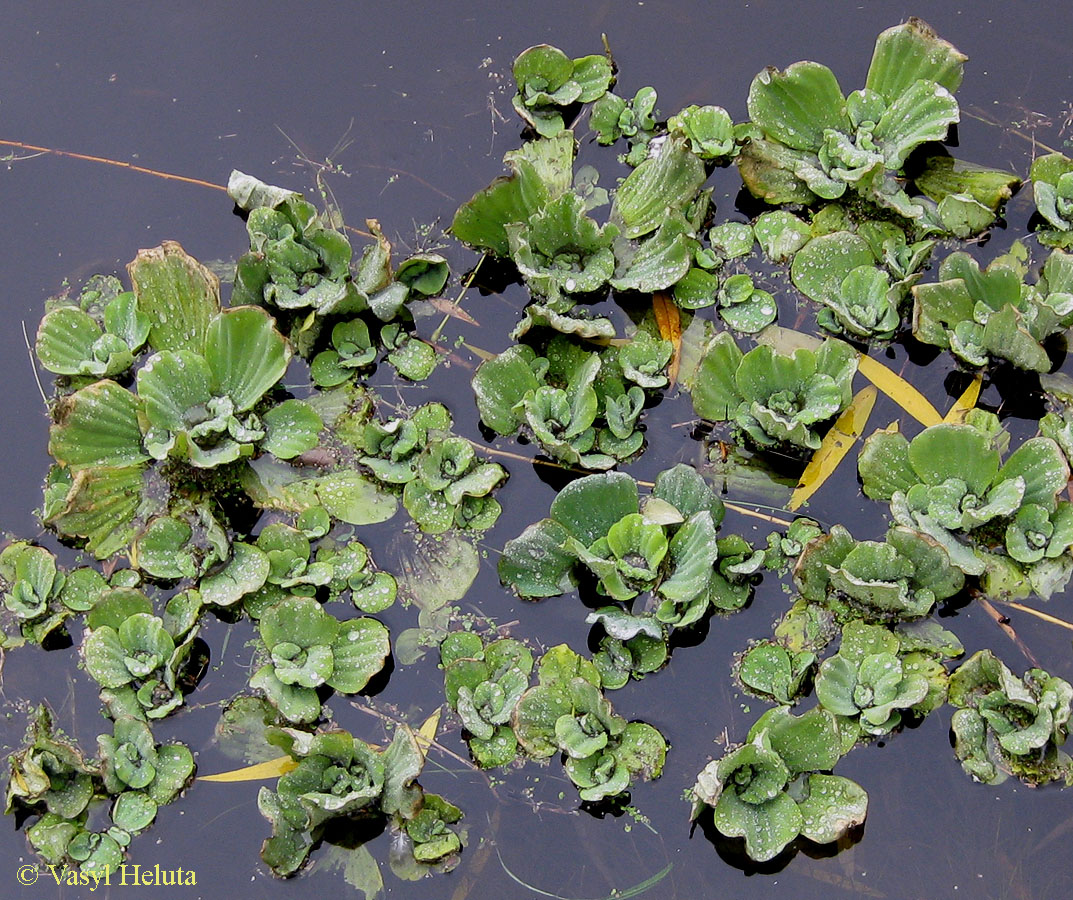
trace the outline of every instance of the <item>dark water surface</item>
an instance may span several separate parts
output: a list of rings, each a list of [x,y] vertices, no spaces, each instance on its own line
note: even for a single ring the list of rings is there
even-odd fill
[[[501,156],[520,142],[511,106],[510,62],[525,46],[547,40],[575,56],[599,51],[605,32],[620,66],[620,94],[653,84],[665,115],[689,103],[717,103],[742,120],[749,82],[761,68],[807,58],[828,63],[848,90],[863,82],[875,34],[911,14],[922,16],[971,58],[960,92],[959,157],[1026,173],[1038,141],[1069,152],[1073,129],[1073,12],[1012,3],[668,3],[648,2],[440,3],[8,4],[0,18],[0,139],[105,157],[223,185],[232,167],[315,195],[315,161],[351,225],[376,216],[391,239],[414,246],[425,223],[447,224],[459,204],[501,172]],[[633,803],[647,821],[582,813],[559,765],[533,766],[487,778],[433,752],[421,782],[464,807],[469,835],[461,866],[452,874],[409,884],[389,872],[390,834],[371,842],[390,896],[420,898],[537,897],[508,873],[553,897],[605,898],[671,868],[644,896],[652,898],[1002,898],[1044,900],[1073,896],[1066,849],[1073,834],[1073,793],[972,784],[948,747],[949,711],[940,710],[919,727],[850,754],[837,767],[870,793],[869,819],[855,844],[800,852],[776,871],[758,872],[690,826],[682,796],[725,735],[739,741],[763,705],[734,690],[730,659],[749,639],[763,636],[786,602],[771,576],[744,613],[713,621],[704,644],[678,648],[668,669],[611,696],[617,712],[658,726],[672,746],[663,778],[633,790]],[[0,530],[32,538],[47,460],[47,419],[24,344],[22,322],[32,337],[46,297],[97,272],[121,271],[137,250],[173,238],[200,260],[232,260],[247,248],[244,226],[221,191],[88,161],[3,147],[11,156],[0,174],[0,298],[8,323],[0,334],[3,482]],[[283,883],[268,875],[257,854],[269,827],[255,809],[256,784],[196,784],[132,845],[135,863],[196,870],[198,890],[113,887],[111,896],[304,897],[349,890],[338,873],[311,871]],[[573,596],[523,604],[498,586],[495,550],[545,512],[554,492],[531,464],[506,461],[512,479],[497,495],[507,512],[483,541],[489,558],[462,606],[514,625],[513,634],[547,646],[565,640],[583,650],[586,608]],[[70,652],[24,649],[4,659],[0,744],[5,752],[21,740],[25,720],[17,702],[49,698],[65,728],[90,748],[101,725],[95,691]],[[204,631],[214,665],[186,709],[157,728],[192,745],[203,773],[235,766],[210,743],[220,701],[243,689],[250,659],[249,629],[214,623]],[[629,471],[643,479],[678,460],[697,461],[701,446],[689,438],[689,399],[670,397],[647,414],[649,449]],[[429,658],[396,671],[375,702],[417,724],[442,702],[442,676]],[[882,506],[862,501],[850,466],[814,499],[811,514],[870,538],[883,529]],[[497,296],[468,295],[464,306],[481,324],[447,331],[489,351],[502,350],[526,296],[516,286]],[[429,386],[403,389],[407,401],[447,401],[463,434],[479,437],[465,364],[440,368]],[[78,890],[16,884],[16,868],[33,857],[11,817],[0,823],[0,897],[79,896]],[[1045,669],[1071,679],[1070,633],[1020,614],[1011,623]],[[980,608],[965,607],[946,620],[972,651],[990,645],[1020,673],[1026,660]],[[945,354],[910,376],[941,410],[961,386]],[[980,256],[988,259],[1023,233],[1032,210],[1031,191],[1021,191]],[[379,720],[337,696],[329,704],[340,724],[372,742],[385,738]],[[1017,386],[985,388],[982,404],[1015,412],[1032,406]],[[377,529],[367,540],[382,566],[397,558],[397,521]],[[739,184],[734,169],[714,176],[720,218],[731,216]],[[723,527],[762,542],[767,524],[731,514]],[[415,610],[394,608],[383,617],[394,633],[415,624]],[[475,256],[452,245],[446,251],[457,274],[472,265]],[[882,398],[872,421],[885,425],[901,412]],[[453,726],[441,742],[464,757],[466,748]],[[1073,619],[1068,597],[1059,595],[1046,608]],[[532,455],[507,440],[500,447]]]

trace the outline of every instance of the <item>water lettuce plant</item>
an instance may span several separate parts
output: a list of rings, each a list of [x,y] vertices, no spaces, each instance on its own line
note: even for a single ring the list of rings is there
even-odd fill
[[[976,232],[989,225],[998,206],[1019,180],[1012,174],[990,172],[990,178],[1000,181],[1005,189],[989,192],[978,189],[976,183],[990,180],[983,174],[970,175],[929,159],[918,181],[925,183],[927,198],[909,196],[903,168],[908,156],[924,144],[945,140],[949,127],[959,120],[959,107],[953,95],[961,82],[966,57],[917,18],[879,34],[864,87],[844,96],[832,70],[816,62],[797,62],[782,71],[769,67],[753,80],[747,99],[752,131],[736,161],[747,189],[770,204],[809,203],[852,195],[919,225],[923,230]],[[928,168],[942,168],[942,179],[928,172]],[[964,221],[975,211],[971,229]]]
[[[390,651],[388,631],[378,620],[364,617],[341,622],[325,611],[314,598],[290,595],[264,611],[258,622],[260,635],[270,660],[257,669],[250,681],[252,687],[263,690],[266,697],[290,723],[314,723],[320,715],[321,707],[316,689],[323,685],[343,693],[357,693],[382,668]]]
[[[57,566],[54,555],[44,548],[22,541],[13,541],[0,552],[0,584],[4,610],[19,624],[19,637],[5,633],[0,642],[4,646],[12,646],[21,639],[39,643],[58,627],[76,610],[89,608],[79,602],[82,598],[76,584],[65,592],[66,576]],[[89,597],[85,600],[92,606],[93,599]]]
[[[165,717],[182,703],[183,695],[178,683],[181,670],[190,652],[198,628],[193,628],[178,641],[165,627],[162,619],[151,614],[151,606],[143,594],[134,591],[119,597],[128,613],[117,626],[101,624],[88,630],[83,646],[83,655],[88,672],[101,688],[106,705],[133,717],[154,719]]]
[[[85,539],[87,548],[102,559],[130,544],[153,516],[168,510],[170,486],[183,479],[183,467],[210,470],[263,452],[288,460],[315,446],[323,423],[309,403],[293,398],[274,401],[267,397],[285,373],[292,349],[263,310],[252,307],[221,308],[218,279],[171,241],[141,253],[129,268],[139,309],[150,324],[146,348],[153,352],[136,372],[136,392],[110,379],[99,380],[58,401],[48,446],[57,463],[46,486],[45,521],[63,536]],[[174,498],[180,513],[191,500],[177,492]],[[179,461],[179,468],[160,465],[166,461]],[[215,504],[210,491],[208,516]]]
[[[95,792],[96,785],[94,779],[100,775],[100,767],[92,760],[87,760],[79,748],[54,726],[52,712],[46,704],[40,704],[32,715],[23,746],[8,758],[9,775],[5,803],[5,813],[17,808],[28,809],[41,806],[50,813],[63,819],[75,819],[86,810]]]
[[[810,650],[791,650],[774,641],[767,640],[756,643],[743,653],[737,665],[737,675],[745,690],[764,699],[770,699],[779,704],[789,705],[806,690],[808,679],[816,663],[816,654]]]
[[[425,758],[413,733],[406,726],[400,726],[388,748],[380,750],[340,729],[313,734],[290,728],[273,729],[269,737],[296,761],[297,765],[278,779],[275,792],[264,786],[258,794],[258,810],[272,825],[272,833],[262,846],[261,857],[276,875],[290,876],[302,866],[328,821],[345,818],[389,818],[410,838],[410,852],[419,863],[435,863],[458,853],[463,845],[460,836],[449,827],[460,819],[462,812],[436,795],[426,794],[416,782]]]
[[[464,727],[470,736],[468,742],[471,755],[481,768],[505,765],[513,761],[517,753],[517,742],[510,722],[519,699],[528,688],[534,663],[531,651],[518,641],[505,638],[485,643],[474,632],[452,632],[440,645],[440,657],[444,670],[445,693],[448,704],[458,713]]]
[[[694,820],[709,808],[714,828],[728,837],[743,837],[748,857],[761,862],[774,858],[799,835],[817,843],[831,843],[864,821],[867,810],[867,794],[851,779],[826,773],[841,758],[839,731],[833,714],[819,707],[796,717],[785,705],[768,710],[750,729],[745,743],[709,764],[700,773],[692,791]]]
[[[152,823],[159,806],[172,802],[193,775],[195,764],[190,750],[182,743],[157,744],[147,722],[135,718],[122,716],[115,719],[113,734],[98,736],[98,744],[102,767],[102,779],[105,789],[116,798],[112,813],[114,823],[128,833],[142,830]]]
[[[1061,748],[1068,734],[1073,688],[1069,683],[1038,668],[1032,668],[1019,678],[989,650],[981,650],[968,659],[950,677],[949,700],[956,709],[951,720],[955,752],[965,771],[975,779],[990,784],[1001,783],[1010,773],[1031,785],[1063,779],[1068,785],[1073,779],[1073,761]]]
[[[723,515],[723,503],[693,468],[681,464],[661,473],[642,508],[635,479],[620,473],[592,474],[571,483],[553,500],[549,515],[506,544],[499,565],[500,579],[526,597],[556,596],[573,588],[580,570],[588,570],[597,580],[597,591],[620,605],[597,610],[596,618],[613,638],[629,640],[643,633],[662,640],[664,625],[683,628],[701,619],[710,609],[732,611],[743,607],[751,593],[750,577],[762,566],[764,554],[737,535],[717,538],[717,526]],[[651,594],[651,602],[642,610],[634,599],[643,594]]]
[[[1049,153],[1034,159],[1030,172],[1036,209],[1046,224],[1035,233],[1042,244],[1067,250],[1073,249],[1073,160],[1061,153]]]
[[[352,270],[353,249],[337,213],[319,211],[299,193],[271,185],[236,170],[229,177],[228,195],[246,214],[251,249],[238,260],[231,303],[263,306],[272,311],[300,356],[320,361],[313,375],[318,384],[343,383],[346,371],[373,364],[376,353],[361,313],[371,312],[374,323],[387,323],[379,336],[399,374],[417,381],[428,377],[436,363],[433,349],[402,328],[409,316],[405,306],[409,300],[439,294],[449,275],[446,259],[434,253],[416,253],[392,271],[392,246],[372,218],[366,223],[373,238]],[[327,326],[331,325],[331,347],[318,350]]]
[[[650,142],[656,136],[659,114],[656,108],[657,92],[650,86],[644,86],[637,91],[632,99],[626,99],[609,90],[593,103],[588,124],[597,134],[597,141],[603,145],[611,145],[621,138],[625,138],[629,146],[628,152],[619,156],[620,161],[636,168],[647,156]],[[719,126],[715,125],[706,131],[715,132]]]
[[[638,331],[632,340],[619,346],[593,351],[561,334],[552,338],[541,356],[528,344],[518,344],[480,365],[472,382],[482,422],[500,434],[509,435],[523,429],[534,437],[546,454],[565,463],[588,469],[607,469],[640,453],[644,438],[638,424],[649,392],[668,383],[663,371],[671,355],[671,343],[653,337],[646,331]]]
[[[791,270],[792,281],[805,295],[823,305],[817,317],[818,324],[826,330],[857,340],[890,339],[901,325],[902,313],[901,308],[911,286],[921,276],[919,270],[927,260],[934,242],[922,240],[908,245],[904,231],[886,222],[868,221],[859,224],[856,231],[839,230],[813,237],[794,254]]]
[[[921,650],[903,651],[901,637],[884,626],[852,621],[843,626],[838,653],[825,659],[820,665],[815,678],[815,691],[819,705],[838,716],[842,740],[852,744],[850,738],[883,736],[898,728],[906,715],[924,716],[943,704],[947,695],[948,674],[935,654]]]
[[[972,418],[976,424],[930,426],[910,441],[896,430],[878,431],[865,442],[858,463],[865,494],[872,498],[889,501],[892,516],[898,524],[923,532],[945,547],[951,562],[968,575],[985,576],[995,589],[1024,592],[1029,586],[1046,597],[1066,583],[1072,570],[1068,552],[1073,543],[1073,506],[1058,497],[1069,479],[1069,465],[1056,442],[1040,435],[1024,442],[1003,462],[994,443],[1002,433],[994,416],[983,413]]]
[[[150,325],[148,319],[138,310],[137,299],[132,291],[123,291],[121,283],[113,276],[99,276],[89,280],[83,288],[77,301],[65,299],[51,307],[40,323],[35,344],[35,352],[42,365],[49,371],[72,380],[114,377],[128,371],[148,338]]]
[[[500,464],[481,460],[472,442],[453,433],[451,415],[441,403],[429,403],[406,415],[395,416],[383,421],[370,416],[352,416],[340,429],[346,441],[359,453],[357,461],[371,470],[373,476],[390,490],[401,490],[402,503],[422,531],[435,534],[444,532],[453,527],[481,532],[491,527],[499,517],[501,506],[490,494],[507,478],[507,472]]]
[[[699,416],[714,422],[730,421],[759,448],[784,448],[817,449],[820,445],[819,427],[837,416],[850,403],[852,378],[857,368],[857,354],[847,343],[829,339],[815,352],[802,348],[785,357],[764,344],[743,354],[730,334],[724,332],[715,336],[704,352],[692,389],[693,406]]]
[[[564,110],[575,104],[582,104],[600,99],[614,82],[614,71],[610,56],[591,55],[572,60],[556,47],[546,44],[540,44],[523,51],[515,60],[512,67],[517,91],[512,101],[515,111],[543,137],[552,137],[564,129]]]
[[[1010,254],[996,258],[983,271],[968,253],[959,251],[945,258],[939,268],[939,282],[914,286],[913,332],[918,340],[948,349],[961,361],[970,366],[985,366],[993,358],[1005,359],[1018,368],[1040,372],[1048,372],[1053,364],[1043,344],[1050,336],[1062,333],[1073,323],[1073,258],[1061,250],[1054,249],[1045,262],[1038,282],[1030,285],[1023,282],[1023,248],[1014,247]]]
[[[834,525],[828,534],[814,538],[802,550],[794,570],[794,580],[804,599],[829,607],[841,620],[860,619],[871,621],[902,621],[927,616],[936,603],[957,594],[965,584],[964,572],[952,563],[946,548],[932,537],[903,526],[892,527],[882,542],[856,541],[842,525]]]
[[[597,802],[625,793],[633,779],[640,776],[647,780],[660,776],[666,756],[666,742],[658,730],[645,722],[629,722],[615,714],[601,691],[600,677],[594,666],[563,645],[548,650],[537,666],[538,684],[525,691],[514,708],[512,724],[519,745],[530,756],[539,760],[562,754],[567,775],[578,788],[582,801]]]

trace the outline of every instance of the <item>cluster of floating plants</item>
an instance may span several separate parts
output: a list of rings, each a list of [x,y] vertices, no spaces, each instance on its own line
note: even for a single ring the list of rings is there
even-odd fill
[[[1073,687],[1035,667],[1020,678],[987,649],[955,667],[964,646],[931,616],[963,590],[1001,598],[1055,595],[1073,576],[1073,507],[1066,498],[1073,450],[1073,389],[1053,369],[1054,341],[1073,321],[1073,162],[1057,153],[1036,160],[1031,172],[1046,260],[1034,268],[1022,243],[983,269],[966,251],[950,252],[924,281],[933,254],[990,229],[1020,177],[952,158],[941,144],[956,121],[964,56],[915,18],[879,35],[864,87],[844,95],[831,69],[808,61],[759,73],[748,92],[749,121],[735,124],[722,106],[690,106],[663,120],[651,86],[620,97],[611,54],[573,58],[546,44],[523,51],[513,69],[527,140],[504,158],[510,170],[457,209],[450,231],[457,240],[514,269],[532,296],[504,352],[484,356],[471,381],[482,425],[500,437],[520,435],[561,470],[577,472],[542,517],[502,546],[500,582],[526,599],[580,592],[598,629],[591,658],[561,644],[545,651],[452,613],[448,598],[422,610],[420,640],[438,643],[446,698],[479,768],[559,758],[585,804],[623,804],[636,780],[659,777],[669,749],[658,729],[615,712],[604,694],[669,666],[676,632],[703,636],[707,620],[745,608],[761,577],[792,577],[793,598],[770,634],[741,649],[733,674],[744,690],[774,705],[696,776],[692,811],[758,861],[772,860],[797,838],[829,844],[865,821],[865,789],[831,770],[856,746],[886,737],[950,704],[955,755],[977,781],[1073,782],[1073,763],[1064,751]],[[278,876],[296,873],[334,819],[372,820],[397,831],[413,872],[451,868],[463,847],[462,810],[417,784],[433,736],[400,723],[385,748],[341,730],[324,700],[365,690],[393,653],[388,628],[374,617],[396,603],[396,578],[376,568],[356,529],[392,519],[401,503],[426,542],[478,536],[496,524],[507,470],[485,445],[455,433],[451,410],[436,401],[412,408],[377,397],[369,376],[385,361],[410,382],[429,378],[444,347],[418,337],[410,305],[441,293],[451,277],[443,256],[420,252],[398,263],[377,221],[366,221],[372,240],[357,261],[340,220],[297,194],[234,171],[228,188],[250,234],[225,306],[217,277],[172,241],[139,253],[128,269],[130,290],[115,275],[91,278],[78,295],[51,301],[37,333],[37,360],[56,377],[42,523],[83,557],[65,565],[46,546],[10,538],[0,553],[5,648],[73,636],[111,724],[91,755],[61,733],[46,706],[34,711],[24,747],[11,755],[6,810],[36,817],[26,834],[41,858],[97,871],[120,863],[130,843],[193,778],[195,758],[182,743],[158,743],[152,728],[180,710],[205,668],[200,632],[207,616],[252,620],[258,639],[247,691],[223,712],[221,731],[246,716],[284,756],[257,801],[270,826],[261,857]],[[856,540],[845,527],[798,517],[760,547],[720,528],[726,510],[710,468],[673,464],[648,483],[614,470],[645,451],[644,413],[678,380],[704,423],[727,423],[740,451],[713,439],[712,455],[779,453],[816,468],[863,432],[867,389],[852,393],[858,372],[889,392],[897,377],[860,348],[911,335],[974,370],[1005,364],[1042,377],[1054,405],[1035,436],[1018,442],[972,397],[944,421],[932,408],[912,438],[894,425],[867,438],[857,459],[864,495],[889,503],[890,529],[881,540]],[[750,221],[716,221],[708,175],[733,163],[764,210]],[[773,326],[780,302],[763,286],[781,266],[829,336],[823,341]],[[589,123],[597,144],[620,147],[629,174],[607,189],[591,165],[575,169],[577,121]],[[644,307],[626,328],[591,308],[613,291]]]

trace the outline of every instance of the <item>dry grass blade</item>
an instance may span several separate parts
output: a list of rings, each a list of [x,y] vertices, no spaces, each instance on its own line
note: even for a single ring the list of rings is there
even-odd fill
[[[227,772],[204,776],[199,776],[196,780],[204,782],[233,783],[277,778],[296,768],[298,764],[291,756],[286,755],[260,763]]]
[[[682,335],[680,311],[672,299],[665,292],[658,292],[653,295],[653,310],[661,338],[672,343],[673,349],[667,371],[670,387],[675,384],[678,376],[680,364]]]
[[[28,144],[22,142],[6,140],[0,140],[0,146],[6,146],[69,158],[109,165],[165,179],[183,182],[226,192],[226,186],[217,184],[194,178],[160,171],[119,160]]]
[[[923,425],[927,427],[943,422],[943,418],[923,394],[890,368],[875,359],[862,354],[859,358],[859,371],[881,391],[891,398],[903,409]]]
[[[461,345],[483,361],[487,361],[496,358],[497,354],[490,352],[478,347],[462,341]]]
[[[461,286],[459,293],[452,304],[450,300],[445,302],[457,308],[460,304],[466,293],[472,285],[484,261],[488,258],[488,254],[484,253],[480,258],[464,282]],[[447,323],[451,317],[463,318],[454,312],[446,312],[444,318],[429,338],[434,343],[438,341]]]
[[[457,304],[456,302],[444,297],[428,297],[430,305],[438,311],[472,326],[480,327],[478,322]]]
[[[1073,631],[1073,623],[1067,621],[1052,615],[1017,602],[1011,601],[994,600],[999,604],[1031,615],[1051,624]]]
[[[806,467],[787,505],[788,510],[796,510],[816,492],[836,469],[866,427],[877,396],[877,388],[870,385],[860,390],[835,422]]]
[[[1008,617],[999,612],[989,600],[981,595],[976,595],[975,599],[1025,656],[1033,667],[1038,667],[1039,663],[1032,652],[1009,623]]]
[[[760,519],[776,525],[788,526],[792,524],[790,520],[764,513],[735,503],[725,502],[724,506],[728,509],[747,516]]]
[[[982,383],[982,374],[977,374],[962,394],[954,403],[942,421],[948,424],[963,424],[968,412],[974,408],[980,395]]]

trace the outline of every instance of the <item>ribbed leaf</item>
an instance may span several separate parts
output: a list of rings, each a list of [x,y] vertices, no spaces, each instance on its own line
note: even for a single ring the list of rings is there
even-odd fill
[[[206,330],[204,356],[212,373],[214,391],[232,398],[238,413],[250,408],[283,376],[291,356],[291,349],[286,339],[274,328],[274,320],[265,310],[258,307],[238,307],[226,310],[212,320]]]
[[[658,156],[643,162],[629,175],[619,188],[615,198],[614,209],[622,219],[626,237],[636,238],[654,231],[665,221],[668,210],[680,211],[690,202],[706,179],[703,163],[686,146],[683,140],[670,138],[664,144]]]
[[[536,353],[526,345],[516,345],[480,365],[472,380],[472,386],[483,423],[500,434],[512,434],[524,419],[524,413],[514,411],[514,407],[531,391],[536,391],[540,384],[531,366]]]
[[[138,400],[134,395],[114,382],[106,380],[95,383],[62,400],[57,407],[57,423],[50,428],[49,452],[62,465],[76,472],[90,466],[128,466],[147,460],[148,456],[142,446],[142,433],[138,423]]]
[[[103,334],[98,324],[87,314],[76,307],[67,306],[53,310],[45,315],[40,324],[37,335],[35,351],[42,365],[51,372],[63,375],[87,374],[85,364],[93,358],[93,344]]]
[[[866,81],[866,87],[879,93],[892,103],[919,79],[936,82],[954,94],[962,80],[963,67],[968,58],[949,43],[939,38],[929,26],[918,18],[913,17],[903,24],[886,30],[878,36]]]
[[[622,473],[608,473],[588,476],[572,482],[560,491],[551,505],[550,516],[588,548],[599,538],[605,536],[613,525],[625,516],[638,512],[639,506],[636,480]]]
[[[165,241],[160,247],[140,251],[127,268],[137,299],[138,307],[150,323],[149,342],[154,350],[191,350],[202,353],[209,322],[220,311],[219,278],[186,253],[176,241]]]
[[[305,401],[292,398],[284,401],[271,409],[263,416],[267,434],[260,447],[281,459],[290,459],[317,446],[323,423],[317,412]]]
[[[857,235],[845,230],[813,238],[794,256],[791,268],[791,277],[796,287],[807,296],[819,302],[835,302],[839,301],[842,283],[849,273],[858,267],[874,265],[875,259],[866,241]]]
[[[945,139],[950,125],[959,121],[959,106],[948,90],[933,82],[917,81],[900,94],[886,110],[877,125],[874,136],[884,154],[886,166],[891,169],[899,169],[911,151],[921,144],[930,141],[939,141]]]
[[[519,537],[507,542],[498,566],[499,576],[503,583],[511,585],[520,595],[528,597],[556,596],[570,590],[572,583],[570,574],[577,558],[564,548],[569,536],[567,530],[551,519],[545,519],[526,528]]]
[[[692,390],[693,407],[698,415],[711,421],[726,421],[732,418],[738,407],[744,400],[737,386],[735,374],[743,358],[743,354],[729,333],[721,332],[709,345],[699,365]]]
[[[361,618],[341,623],[338,636],[332,646],[334,661],[334,672],[326,682],[340,693],[354,693],[362,689],[375,674],[381,670],[390,651],[388,629],[375,619]]]
[[[762,129],[765,135],[797,150],[814,151],[820,148],[826,128],[849,134],[851,125],[844,111],[844,99],[836,78],[829,68],[819,63],[806,61],[792,64],[782,71],[769,67],[755,77],[751,85],[748,98],[748,109],[751,120]]]
[[[153,355],[137,373],[137,383],[138,395],[143,402],[147,420],[153,427],[170,431],[180,431],[186,428],[185,416],[190,410],[207,402],[211,397],[211,374],[204,358],[198,353],[183,350],[176,352],[166,351]]]

